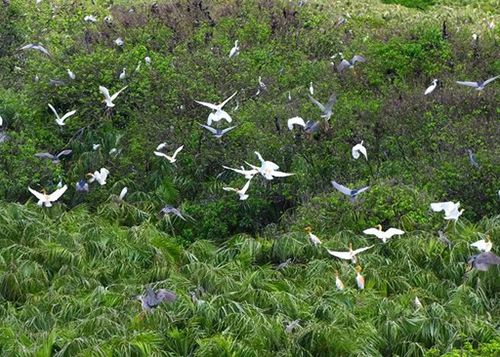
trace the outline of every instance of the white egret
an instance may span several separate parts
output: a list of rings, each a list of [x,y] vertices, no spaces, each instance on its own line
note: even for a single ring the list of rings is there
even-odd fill
[[[182,144],[180,147],[176,149],[173,155],[171,156],[166,155],[166,154],[159,151],[154,151],[154,153],[156,156],[163,157],[169,161],[171,163],[177,162],[176,161],[176,157],[178,153],[182,150],[184,146]]]
[[[76,75],[69,69],[67,69],[67,72],[70,79],[74,80],[76,79]]]
[[[352,156],[354,159],[358,159],[360,156],[360,154],[363,154],[367,161],[367,151],[363,144],[364,142],[365,141],[361,141],[361,143],[357,144],[356,145],[352,147]]]
[[[357,287],[361,290],[363,290],[365,286],[365,280],[363,276],[361,274],[362,269],[359,265],[355,267],[356,276],[355,280],[356,278]]]
[[[200,104],[209,108],[212,109],[213,112],[209,114],[207,121],[207,125],[211,127],[212,121],[217,122],[223,119],[225,119],[229,124],[232,120],[231,116],[228,113],[222,109],[226,103],[230,101],[237,93],[236,91],[234,94],[233,94],[229,97],[219,104],[214,104],[195,100],[196,103]]]
[[[251,165],[250,166],[255,169],[258,169],[259,173],[263,176],[268,180],[273,180],[274,177],[285,177],[293,175],[293,173],[286,173],[279,171],[279,166],[273,162],[264,160],[260,154],[261,153],[255,152],[258,158],[261,162],[261,167],[259,168],[255,166]]]
[[[102,186],[106,184],[106,180],[109,174],[109,171],[105,168],[101,168],[100,171],[96,171],[93,173],[88,173],[87,176],[91,178],[88,179],[88,183],[92,183],[95,181],[96,181]]]
[[[331,182],[335,189],[344,194],[350,196],[350,201],[354,201],[357,196],[361,193],[369,189],[370,187],[371,186],[367,186],[359,189],[350,189],[340,184],[339,184],[335,181],[331,181]]]
[[[147,55],[144,59],[146,64],[149,65],[151,64],[151,58],[148,56]]]
[[[395,228],[389,228],[387,231],[383,231],[381,225],[378,225],[377,228],[373,228],[365,229],[362,233],[369,235],[374,235],[378,238],[382,240],[383,243],[386,243],[387,240],[391,238],[395,235],[401,235],[405,233],[405,232],[399,229]]]
[[[58,125],[63,126],[65,125],[65,120],[66,120],[70,117],[76,113],[76,110],[71,111],[65,114],[61,117],[59,115],[55,108],[50,104],[48,104],[49,107],[53,112],[56,116],[56,120],[55,121]]]
[[[436,88],[438,84],[438,79],[433,79],[432,84],[425,90],[424,95],[427,95],[432,93]]]
[[[470,246],[475,248],[482,252],[487,252],[491,251],[493,245],[491,240],[489,236],[487,234],[486,238],[475,242],[471,244],[470,245]]]
[[[297,117],[293,117],[287,120],[287,124],[290,131],[293,130],[293,126],[295,125],[302,126],[304,129],[306,126],[306,124],[303,118],[296,116]]]
[[[237,169],[228,167],[223,165],[223,168],[234,171],[234,172],[244,175],[247,180],[248,178],[248,180],[252,178],[259,172],[258,169],[252,168],[254,169],[249,170],[245,170],[243,166],[241,166],[241,169]]]
[[[212,133],[214,137],[219,138],[220,138],[225,134],[237,127],[238,126],[234,126],[230,127],[224,129],[214,128],[210,126],[202,124],[198,124],[202,127],[206,129]]]
[[[342,291],[343,289],[344,291],[344,285],[342,281],[340,280],[339,275],[337,271],[335,271],[335,281],[336,287],[337,289]]]
[[[321,244],[322,243],[320,239],[315,235],[312,232],[312,228],[308,226],[304,229],[308,234],[309,239],[311,242],[315,247]]]
[[[345,260],[351,260],[352,264],[357,262],[356,255],[362,252],[372,248],[374,245],[372,245],[368,247],[359,248],[359,249],[353,251],[352,248],[352,243],[349,243],[349,251],[345,252],[335,251],[327,249],[327,252],[331,255],[338,258]]]
[[[475,82],[461,81],[456,81],[456,83],[462,85],[474,88],[479,91],[485,89],[486,85],[487,85],[500,77],[500,76],[496,76],[494,77],[487,79],[489,80]]]
[[[314,95],[314,91],[313,82],[310,82],[309,91],[309,92],[311,96]]]
[[[51,194],[49,195],[43,190],[39,192],[28,187],[29,191],[38,199],[37,205],[40,206],[51,207],[53,202],[57,201],[64,193],[67,189],[67,185],[64,185],[64,186],[56,190]]]
[[[127,76],[126,73],[126,68],[123,68],[121,74],[120,72],[119,79],[121,80],[125,80]]]
[[[104,95],[104,99],[103,102],[105,102],[107,107],[110,108],[115,107],[115,105],[113,102],[118,96],[121,92],[125,90],[128,86],[126,86],[121,89],[117,92],[110,96],[109,90],[105,87],[103,86],[99,86],[99,90],[102,95]]]
[[[239,200],[245,200],[250,196],[246,194],[246,193],[250,185],[251,179],[251,177],[241,189],[240,189],[229,187],[223,187],[224,192],[225,191],[229,191],[236,192],[239,196]]]
[[[230,58],[237,56],[240,52],[240,48],[238,44],[238,40],[237,39],[234,43],[234,47],[230,50],[229,57]]]
[[[119,195],[119,200],[122,201],[128,192],[128,188],[126,187],[124,187],[121,191]]]
[[[460,202],[455,203],[453,202],[439,202],[437,203],[431,203],[431,209],[435,212],[437,212],[444,211],[445,215],[444,219],[447,220],[453,220],[457,221],[460,216],[463,213],[464,209],[463,209],[459,211],[458,209],[460,205]]]
[[[124,42],[122,38],[120,37],[118,37],[118,38],[114,40],[114,42],[117,46],[122,47],[124,44]]]
[[[423,307],[423,306],[418,297],[416,295],[415,298],[413,302],[414,306],[418,309],[424,308]]]

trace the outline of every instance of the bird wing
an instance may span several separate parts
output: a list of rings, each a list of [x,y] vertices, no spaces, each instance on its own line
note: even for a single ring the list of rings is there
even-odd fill
[[[64,193],[67,189],[68,188],[67,185],[64,185],[64,186],[58,189],[51,194],[49,196],[49,201],[55,201],[59,199]]]
[[[371,186],[368,186],[355,190],[356,191],[352,193],[357,196],[358,195],[363,192],[369,189],[370,187]]]
[[[104,95],[105,99],[109,101],[112,101],[110,97],[109,91],[106,87],[102,86],[99,86],[99,90],[102,95]]]
[[[352,58],[351,63],[354,64],[357,62],[362,62],[360,63],[366,62],[366,59],[362,56],[358,55],[356,55]]]
[[[172,159],[176,159],[175,158],[179,152],[183,149],[184,146],[182,144],[180,147],[176,149],[176,150],[172,156]]]
[[[500,78],[500,76],[496,76],[494,77],[493,77],[485,81],[484,80],[483,86],[485,86],[498,78]]]
[[[244,185],[240,191],[240,192],[242,195],[246,194],[246,192],[248,189],[250,185],[251,179],[247,180],[247,181],[245,185]]]
[[[226,191],[237,192],[238,190],[234,188],[230,187],[223,187],[223,190]]]
[[[114,101],[121,92],[125,90],[128,86],[126,86],[124,87],[112,95],[110,99],[112,101]],[[109,93],[108,94],[109,96]]]
[[[221,119],[225,119],[228,123],[232,122],[232,118],[231,117],[226,111],[222,110],[218,110],[214,113],[210,113],[207,122],[215,121],[216,122],[220,121]]]
[[[355,255],[356,255],[362,252],[372,248],[375,245],[372,245],[372,246],[360,248],[353,251],[352,254]]]
[[[237,90],[236,92],[231,95],[231,96],[226,99],[221,103],[220,103],[218,107],[221,109],[223,108],[225,104],[231,100],[237,93]]]
[[[436,212],[443,211],[441,210],[447,211],[451,210],[454,205],[454,203],[449,201],[450,202],[445,202],[431,203],[430,206],[433,211]]]
[[[165,289],[159,289],[156,293],[156,298],[161,301],[173,302],[174,301],[177,299],[177,295],[172,291]]]
[[[277,177],[286,177],[294,175],[294,173],[287,173],[279,171],[273,171],[271,174],[272,176]]]
[[[164,153],[158,151],[154,151],[154,154],[157,156],[167,158],[169,157]]]
[[[348,260],[352,259],[351,258],[351,253],[349,252],[342,252],[334,251],[327,249],[327,252],[331,255],[341,259]]]
[[[164,142],[162,143],[161,143],[156,147],[156,151],[158,151],[166,147],[167,144]]]
[[[38,45],[32,47],[32,48],[37,50],[47,55],[48,56],[50,56],[50,54],[47,49],[46,49],[41,45],[38,44]]]
[[[119,197],[120,201],[121,200],[124,198],[128,191],[128,189],[129,188],[125,187],[121,190]]]
[[[254,152],[258,158],[261,162],[263,164],[265,161],[259,152],[256,151]]]
[[[31,44],[28,44],[20,48],[20,50],[25,50],[30,49],[35,45]]]
[[[234,126],[226,128],[221,131],[221,135],[223,135],[237,127],[238,126]]]
[[[288,119],[288,121],[287,122],[289,130],[293,130],[293,125],[299,125],[303,127],[305,127],[306,126],[304,121],[303,118],[299,117],[295,117]]]
[[[374,235],[378,238],[382,238],[382,236],[383,232],[375,228],[364,229],[363,233],[369,235]]]
[[[352,156],[354,159],[358,159],[360,157],[360,153],[359,146],[361,144],[358,144],[353,147],[352,148]]]
[[[217,132],[217,130],[216,129],[211,127],[207,125],[202,124],[198,124],[202,127],[210,131],[211,133],[216,134]]]
[[[335,189],[336,189],[342,193],[350,196],[352,194],[352,190],[340,184],[339,184],[335,181],[331,181],[331,182]]]
[[[57,153],[57,158],[61,158],[59,157],[69,155],[73,152],[72,151],[71,149],[65,149],[67,150],[62,150],[58,155]]]
[[[337,71],[340,72],[341,72],[350,66],[350,64],[347,60],[343,59],[337,67]]]
[[[332,94],[329,98],[329,99],[325,106],[326,111],[331,111],[332,108],[335,103],[336,103],[337,99],[335,94]]]
[[[45,195],[40,192],[34,190],[29,187],[28,186],[29,191],[38,199],[44,201],[46,200]]]
[[[395,228],[391,228],[386,231],[386,234],[390,236],[397,235],[401,235],[405,233],[405,232],[399,229]]]
[[[214,110],[220,110],[219,106],[216,105],[211,103],[205,102],[194,100],[195,102],[199,104],[207,107]]]
[[[61,116],[60,120],[63,121],[76,113],[76,110],[72,110],[74,111],[71,111],[67,113],[62,117]]]
[[[58,119],[60,118],[59,115],[54,107],[50,104],[48,104],[49,108],[51,109]]]
[[[310,95],[308,94],[309,99],[323,112],[327,111],[326,110],[325,106],[317,100]]]
[[[56,159],[56,156],[53,155],[49,153],[45,152],[43,153],[36,153],[35,156],[42,159],[48,159],[52,160]]]
[[[479,86],[477,82],[460,81],[456,81],[456,83],[461,85],[477,88]]]

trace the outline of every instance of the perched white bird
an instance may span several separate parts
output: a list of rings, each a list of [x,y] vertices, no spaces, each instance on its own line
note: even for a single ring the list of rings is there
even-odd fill
[[[241,166],[241,169],[237,169],[228,167],[227,166],[223,166],[223,168],[234,171],[235,172],[244,175],[247,180],[249,180],[252,178],[259,172],[258,169],[245,170],[243,166]]]
[[[119,197],[119,200],[123,200],[128,191],[128,189],[129,188],[125,187],[121,190]]]
[[[259,89],[260,88],[264,90],[267,90],[267,88],[266,84],[262,81],[262,77],[260,75],[258,78]]]
[[[433,92],[436,88],[438,83],[438,79],[433,79],[432,84],[425,90],[424,95],[427,95]]]
[[[123,68],[122,72],[120,73],[119,78],[121,80],[125,80],[127,76],[126,73],[126,68]]]
[[[475,88],[475,89],[479,91],[483,90],[486,86],[487,85],[497,79],[500,78],[500,76],[496,76],[484,81],[473,82],[463,81],[456,81],[456,83],[462,85]]]
[[[310,82],[309,91],[311,96],[314,95],[314,91],[313,82]]]
[[[92,144],[92,148],[95,152],[100,146],[100,144]]]
[[[253,169],[257,169],[261,175],[265,177],[268,180],[273,180],[274,177],[285,177],[293,175],[293,173],[286,173],[279,171],[279,166],[273,162],[264,160],[260,154],[261,153],[255,152],[258,158],[261,162],[261,166],[260,168],[249,164]]]
[[[74,80],[76,79],[76,75],[69,69],[67,69],[67,72],[70,79]]]
[[[317,245],[321,244],[321,240],[315,235],[312,232],[312,228],[310,227],[306,227],[304,230],[308,233],[309,239],[314,246],[319,246]]]
[[[101,186],[106,184],[106,180],[109,174],[109,171],[105,168],[101,168],[100,171],[96,171],[93,173],[88,173],[87,176],[91,178],[88,179],[88,183],[93,183],[91,182],[97,181]]]
[[[91,15],[87,15],[84,17],[84,21],[86,22],[90,22],[95,23],[97,20],[95,16]]]
[[[364,234],[370,235],[374,235],[378,238],[382,240],[383,243],[386,243],[387,239],[391,238],[395,235],[401,235],[405,233],[405,232],[399,229],[394,228],[390,228],[386,231],[383,231],[381,225],[378,225],[377,228],[370,228],[363,231]]]
[[[239,55],[240,51],[240,47],[238,45],[238,41],[237,39],[234,43],[234,47],[230,50],[229,57],[230,58],[234,57],[238,55]]]
[[[67,185],[64,185],[64,186],[58,189],[51,194],[49,196],[45,191],[39,192],[34,190],[29,187],[28,188],[31,193],[39,200],[37,203],[40,206],[51,207],[53,202],[57,201],[64,193],[67,189]]]
[[[335,271],[335,282],[337,289],[342,291],[343,289],[344,291],[344,285],[342,281],[340,280],[339,275],[337,271]]]
[[[359,289],[363,290],[365,286],[365,280],[361,273],[362,268],[358,265],[355,269],[356,273],[356,282]]]
[[[103,86],[99,86],[100,93],[105,96],[103,102],[105,102],[107,107],[110,108],[114,107],[115,105],[113,102],[123,90],[124,90],[129,86],[126,86],[121,89],[117,92],[110,96],[109,90],[105,87]]]
[[[486,239],[483,239],[470,244],[470,246],[475,248],[482,252],[490,252],[492,248],[493,245],[491,240],[489,236],[486,236]]]
[[[195,100],[196,103],[200,104],[209,108],[213,110],[213,112],[209,114],[207,121],[207,125],[211,127],[212,121],[217,122],[223,119],[225,119],[228,123],[232,122],[232,118],[231,117],[227,112],[222,109],[226,103],[230,101],[237,93],[236,91],[235,93],[225,100],[219,104],[214,104]]]
[[[124,42],[122,38],[120,37],[118,37],[118,38],[114,40],[114,43],[118,46],[122,47],[124,44]]]
[[[413,302],[414,306],[418,309],[422,308],[423,306],[418,297],[416,296]]]
[[[144,59],[146,64],[149,65],[151,64],[151,58],[148,56],[147,55]]]
[[[453,220],[457,221],[459,217],[463,214],[464,209],[463,209],[459,211],[458,209],[460,205],[460,202],[455,203],[453,202],[441,202],[437,203],[431,203],[431,209],[435,212],[444,211],[445,215],[444,219],[447,220]]]
[[[349,251],[347,252],[334,251],[327,249],[327,252],[331,255],[341,259],[347,260],[351,260],[352,263],[356,263],[357,259],[356,260],[356,255],[373,247],[373,245],[368,247],[359,248],[359,249],[353,251],[352,248],[352,243],[349,243]]]
[[[55,121],[58,125],[63,126],[65,125],[65,120],[66,120],[70,117],[76,113],[76,110],[71,111],[62,116],[61,118],[55,109],[51,104],[48,104],[49,107],[53,112],[56,116],[56,120]]]
[[[235,192],[239,195],[239,199],[241,200],[245,200],[250,196],[246,194],[246,193],[249,187],[251,181],[251,177],[241,189],[240,189],[229,187],[223,187],[223,190],[226,191],[230,191]]]
[[[294,117],[289,119],[288,118],[287,124],[290,131],[293,130],[293,126],[296,125],[302,126],[304,129],[306,126],[306,124],[303,118],[299,117]]]
[[[365,147],[363,145],[364,141],[361,141],[361,143],[357,144],[356,145],[352,147],[352,156],[354,159],[358,159],[360,157],[360,153],[364,155],[367,161],[367,151]]]
[[[166,155],[166,154],[159,151],[154,151],[154,154],[157,156],[166,158],[170,163],[172,163],[176,162],[176,157],[179,152],[183,149],[183,145],[180,146],[180,147],[176,149],[173,155],[171,156]]]

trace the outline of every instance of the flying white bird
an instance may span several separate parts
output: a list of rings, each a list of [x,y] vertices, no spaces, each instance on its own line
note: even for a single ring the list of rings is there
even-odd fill
[[[214,128],[210,126],[202,124],[198,124],[202,127],[206,129],[212,133],[214,137],[219,138],[223,137],[222,136],[235,128],[236,128],[236,126],[232,126],[224,129]]]
[[[344,285],[342,281],[340,280],[339,275],[337,271],[335,271],[335,282],[337,289],[342,291],[343,289],[344,291]]]
[[[489,236],[486,236],[486,239],[483,239],[470,244],[470,246],[475,248],[482,252],[490,252],[492,248],[493,245],[491,240]]]
[[[39,200],[37,203],[40,206],[51,207],[53,202],[57,201],[64,193],[67,189],[67,185],[64,185],[64,186],[58,189],[51,194],[49,196],[45,191],[39,192],[34,190],[29,187],[28,188],[31,193]]]
[[[265,177],[268,180],[273,180],[274,177],[285,177],[293,175],[293,173],[286,173],[279,171],[279,166],[273,162],[264,160],[260,154],[261,153],[255,152],[258,158],[261,162],[261,166],[260,168],[256,166],[248,164],[254,169],[257,169],[261,175]]]
[[[310,95],[314,95],[314,91],[313,82],[310,82],[309,91]]]
[[[431,209],[435,212],[437,212],[444,211],[445,215],[444,219],[447,220],[453,220],[457,221],[458,219],[462,214],[464,210],[465,209],[463,209],[459,211],[458,209],[460,205],[460,202],[455,203],[453,202],[441,202],[437,203],[431,203]]]
[[[53,112],[56,116],[56,120],[55,121],[58,125],[63,126],[65,125],[65,120],[67,119],[76,113],[76,110],[71,111],[65,114],[64,116],[60,117],[58,113],[55,109],[51,104],[48,104],[49,107]]]
[[[67,72],[70,79],[74,80],[76,79],[76,75],[69,69],[67,69]]]
[[[241,200],[245,200],[250,196],[246,194],[246,193],[249,187],[251,181],[251,177],[241,189],[240,189],[229,187],[223,187],[223,190],[226,191],[230,191],[235,192],[239,195],[239,199]]]
[[[322,113],[321,117],[328,121],[333,113],[332,109],[334,104],[336,103],[337,99],[335,94],[332,94],[329,98],[328,102],[325,104],[323,104],[318,101],[314,98],[312,96],[308,95],[311,101],[320,109]]]
[[[228,113],[222,109],[226,103],[230,101],[237,93],[236,91],[235,93],[225,100],[219,104],[214,104],[195,100],[196,103],[200,104],[209,108],[213,110],[213,112],[209,114],[207,121],[207,125],[211,127],[212,121],[217,122],[223,119],[225,119],[229,124],[232,120],[232,119]]]
[[[128,189],[129,188],[125,187],[121,190],[119,197],[119,200],[123,200],[128,191]]]
[[[433,92],[436,88],[438,83],[438,79],[433,79],[432,84],[425,90],[424,95],[427,95]]]
[[[327,249],[327,252],[331,255],[341,259],[347,260],[351,260],[352,263],[356,263],[357,259],[356,260],[356,255],[362,252],[372,248],[374,245],[372,245],[368,247],[359,248],[359,249],[353,251],[352,248],[352,243],[349,243],[349,251],[347,252],[334,251]]]
[[[234,171],[236,173],[244,175],[247,180],[249,180],[252,178],[259,172],[258,169],[245,170],[243,166],[241,166],[241,169],[237,169],[228,167],[227,166],[223,166],[223,168]]]
[[[20,48],[20,50],[30,50],[28,49],[36,50],[50,57],[51,56],[47,49],[46,49],[40,44],[35,43],[33,44],[28,44]]]
[[[364,155],[367,161],[367,151],[365,147],[363,145],[364,141],[361,141],[361,143],[357,144],[356,145],[352,147],[352,156],[354,159],[358,159],[360,157],[360,153]]]
[[[386,243],[387,239],[389,239],[395,235],[401,235],[405,233],[405,232],[399,229],[393,228],[389,228],[387,231],[383,231],[381,225],[378,225],[377,228],[370,228],[363,231],[364,234],[370,235],[374,235],[378,238],[382,240],[383,243]]]
[[[105,96],[103,102],[105,102],[107,107],[110,108],[114,107],[115,105],[113,102],[123,90],[124,90],[129,86],[126,86],[121,89],[117,92],[110,96],[109,90],[105,87],[103,86],[99,86],[100,93]]]
[[[154,151],[154,154],[157,156],[166,158],[170,163],[172,163],[176,162],[176,157],[179,152],[183,149],[183,145],[180,146],[180,147],[176,149],[173,155],[171,156],[166,155],[166,154],[159,151]]]
[[[497,79],[500,78],[500,76],[496,76],[484,81],[473,82],[463,81],[456,81],[456,83],[462,85],[475,88],[475,89],[479,91],[483,90],[486,86],[487,85]]]
[[[230,50],[229,57],[230,58],[234,57],[238,55],[239,55],[240,51],[240,47],[238,45],[238,41],[237,39],[234,43],[234,47]]]
[[[331,182],[335,189],[344,194],[350,196],[350,201],[354,201],[357,196],[361,193],[369,189],[370,187],[371,186],[367,186],[359,189],[354,189],[352,190],[340,184],[339,184],[335,181],[331,181]]]
[[[93,173],[88,173],[87,176],[91,178],[88,179],[88,183],[93,183],[91,182],[97,181],[101,186],[106,184],[106,180],[109,174],[109,171],[105,168],[101,168],[100,171],[96,171]]]
[[[304,230],[308,233],[309,239],[311,242],[315,247],[321,244],[321,240],[315,235],[312,232],[312,228],[308,226]]]
[[[306,126],[306,124],[303,118],[299,117],[294,117],[289,119],[288,118],[287,124],[290,131],[293,130],[293,126],[295,125],[302,126],[304,129]]]
[[[125,80],[127,76],[126,73],[126,68],[123,68],[122,72],[120,73],[119,78],[121,80]]]

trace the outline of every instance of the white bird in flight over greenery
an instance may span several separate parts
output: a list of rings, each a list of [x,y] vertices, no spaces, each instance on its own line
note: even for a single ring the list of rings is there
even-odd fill
[[[456,81],[456,83],[462,85],[474,88],[479,91],[485,89],[486,85],[487,85],[497,79],[500,78],[500,76],[496,76],[484,81],[473,82],[463,81]]]
[[[378,238],[382,240],[383,243],[386,243],[387,239],[391,238],[395,235],[401,235],[405,233],[405,232],[399,229],[395,228],[390,228],[386,231],[383,231],[381,225],[378,225],[377,228],[373,228],[365,229],[362,233],[369,235],[374,235]]]
[[[105,87],[103,86],[99,86],[99,90],[102,95],[104,95],[104,99],[103,102],[105,102],[107,107],[110,108],[115,107],[115,105],[113,102],[118,96],[121,92],[125,90],[128,86],[126,86],[121,89],[117,92],[110,96],[109,90]]]
[[[109,171],[105,168],[101,168],[100,171],[96,171],[93,173],[88,173],[87,176],[91,178],[88,179],[88,183],[92,183],[92,182],[96,181],[102,186],[106,184],[106,180],[109,174]]]
[[[57,201],[64,193],[67,189],[67,185],[64,185],[64,186],[58,189],[51,194],[50,195],[46,194],[44,190],[42,191],[44,192],[39,192],[28,187],[29,190],[38,200],[37,204],[40,206],[51,207],[53,202]]]
[[[433,92],[436,88],[438,83],[438,79],[433,79],[432,84],[425,90],[424,95],[427,95]]]
[[[435,212],[437,212],[444,211],[445,215],[444,219],[447,220],[453,220],[457,221],[458,219],[462,214],[464,210],[463,209],[459,211],[458,209],[460,205],[460,202],[455,203],[453,202],[439,202],[437,203],[431,203],[431,209]]]
[[[267,161],[263,159],[260,153],[256,152],[255,153],[261,162],[261,166],[260,168],[256,166],[248,164],[254,169],[257,169],[261,175],[267,179],[268,180],[273,180],[274,177],[287,177],[293,175],[293,173],[286,173],[279,171],[279,166],[271,161]]]
[[[470,246],[475,248],[482,252],[487,252],[491,251],[493,245],[491,240],[489,236],[486,236],[486,239],[483,239],[470,244]]]
[[[238,40],[237,39],[234,43],[234,47],[230,50],[229,57],[230,58],[237,56],[240,52],[240,48],[238,44]]]
[[[223,190],[226,191],[230,191],[235,192],[239,195],[239,199],[241,200],[245,200],[250,196],[246,194],[246,193],[250,185],[251,179],[251,177],[241,189],[240,189],[229,187],[223,187]]]
[[[157,156],[166,158],[170,163],[172,163],[176,162],[176,157],[178,153],[182,150],[184,146],[182,145],[178,148],[177,148],[172,156],[168,156],[168,155],[159,151],[154,151],[154,154]],[[160,147],[161,150],[164,146],[160,146],[163,144],[161,144],[156,148]]]
[[[220,138],[227,133],[237,127],[238,126],[232,126],[224,129],[214,128],[210,126],[202,124],[199,124],[199,125],[212,133],[214,137],[219,138]]]
[[[352,263],[356,263],[357,259],[356,260],[356,255],[373,247],[373,245],[366,247],[360,248],[353,251],[352,248],[352,243],[349,243],[349,251],[345,252],[335,251],[327,249],[327,252],[331,255],[338,258],[345,260],[351,260]]]
[[[54,107],[50,104],[48,104],[49,107],[53,112],[56,116],[56,120],[55,121],[58,125],[63,126],[65,125],[65,120],[66,120],[70,117],[76,113],[76,110],[71,111],[65,114],[64,116],[60,117],[58,113]]]
[[[258,169],[254,168],[253,168],[250,170],[244,170],[246,169],[242,166],[241,165],[241,169],[237,169],[228,167],[223,165],[223,168],[234,171],[236,173],[244,175],[247,180],[251,179],[252,178],[259,172]]]
[[[36,50],[48,56],[51,56],[47,49],[42,46],[41,44],[36,44],[36,43],[34,44],[28,44],[20,48],[20,50],[30,50],[28,49]]]
[[[332,94],[329,98],[328,102],[325,104],[321,103],[310,95],[308,95],[308,96],[313,103],[320,109],[322,113],[321,117],[328,121],[331,117],[333,112],[332,109],[333,109],[333,105],[336,103],[337,99],[335,94]]]
[[[364,155],[367,161],[367,151],[365,147],[363,145],[364,141],[361,141],[361,143],[357,144],[356,145],[352,147],[352,156],[354,159],[358,159],[360,157],[360,153]]]
[[[350,189],[340,184],[339,184],[335,181],[331,181],[331,182],[335,189],[344,194],[350,196],[350,201],[354,201],[357,196],[358,195],[363,192],[369,189],[370,187],[371,186],[367,186],[359,189]]]
[[[232,118],[231,117],[227,112],[222,109],[227,102],[228,102],[238,93],[236,92],[219,104],[214,104],[195,100],[195,102],[199,104],[207,107],[211,109],[212,109],[213,112],[209,114],[207,121],[207,126],[211,126],[212,122],[217,122],[223,119],[225,119],[228,123],[232,122]]]

